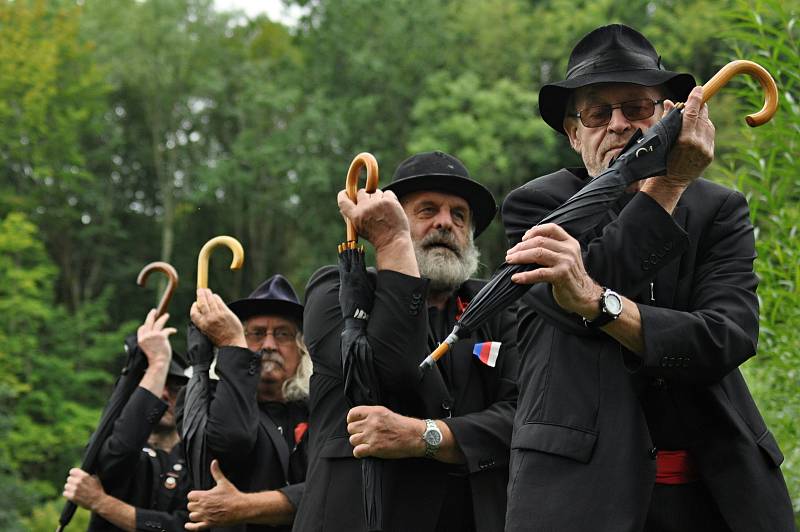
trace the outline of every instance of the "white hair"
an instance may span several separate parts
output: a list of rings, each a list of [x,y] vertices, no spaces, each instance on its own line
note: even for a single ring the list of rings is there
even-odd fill
[[[303,339],[302,333],[298,331],[295,339],[299,357],[298,365],[295,374],[291,377],[285,380],[282,386],[282,391],[286,401],[294,401],[307,400],[309,396],[310,380],[313,370],[313,366],[311,358]]]

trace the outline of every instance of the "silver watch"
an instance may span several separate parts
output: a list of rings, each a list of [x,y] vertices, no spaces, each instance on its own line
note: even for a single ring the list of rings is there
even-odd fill
[[[442,433],[434,421],[430,419],[425,419],[426,429],[422,434],[422,438],[425,443],[426,448],[425,451],[425,457],[428,458],[435,456],[439,449],[442,441]]]

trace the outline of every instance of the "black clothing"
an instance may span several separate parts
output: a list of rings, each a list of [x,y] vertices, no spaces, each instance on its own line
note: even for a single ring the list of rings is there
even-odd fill
[[[700,477],[732,531],[767,532],[794,530],[792,507],[779,466],[784,458],[753,402],[738,366],[755,353],[758,333],[757,278],[753,271],[754,239],[745,198],[739,193],[700,178],[687,188],[671,216],[647,194],[638,193],[617,213],[612,209],[602,224],[576,237],[581,242],[586,270],[594,280],[638,302],[645,353],[636,357],[605,333],[585,328],[577,316],[566,313],[555,303],[549,284],[537,284],[520,300],[518,339],[523,354],[519,380],[520,396],[514,424],[507,531],[537,530],[639,532],[644,526],[654,485],[655,455],[650,428],[660,440],[687,449],[697,465]],[[504,203],[503,218],[511,244],[518,242],[527,229],[585,185],[586,171],[563,170],[534,180],[510,193]],[[645,389],[658,383],[665,385],[657,391]]]
[[[462,519],[480,532],[502,530],[504,516],[510,431],[516,398],[517,353],[511,312],[499,313],[470,337],[457,343],[439,366],[428,372],[420,383],[418,365],[448,332],[455,320],[457,295],[465,303],[478,291],[482,283],[468,280],[448,304],[446,324],[434,323],[430,331],[425,305],[428,281],[387,270],[368,272],[375,287],[375,303],[367,325],[367,335],[373,349],[376,372],[381,385],[383,404],[394,412],[412,417],[440,419],[448,425],[467,460],[465,465],[451,465],[423,458],[384,460],[384,532],[449,530],[436,525],[452,525]],[[358,532],[365,529],[361,490],[361,463],[353,457],[345,417],[350,408],[344,397],[340,341],[343,324],[338,300],[339,276],[336,267],[326,267],[314,274],[307,288],[304,320],[306,341],[315,367],[311,380],[310,423],[312,428],[307,489],[293,530],[301,532],[324,531]],[[476,341],[502,341],[496,368],[485,366],[471,353]]]
[[[210,407],[207,428],[207,442],[211,454],[218,459],[223,473],[242,492],[257,492],[271,490],[280,490],[297,509],[302,499],[307,462],[306,451],[308,437],[303,434],[299,442],[294,439],[295,429],[308,421],[307,404],[303,401],[288,402],[283,406],[267,403],[260,406],[256,400],[257,388],[260,377],[260,355],[248,349],[228,346],[219,349],[216,368],[219,378]],[[272,527],[265,525],[249,524],[228,528],[224,530],[271,531],[289,531],[289,526]]]
[[[137,531],[183,531],[188,515],[186,508],[189,483],[182,448],[179,442],[169,453],[147,446],[147,439],[167,408],[166,403],[142,387],[137,387],[126,404],[119,419],[115,422],[113,431],[102,447],[98,459],[97,475],[107,493],[135,507]],[[120,529],[93,513],[88,530],[93,532],[106,531],[116,531]]]

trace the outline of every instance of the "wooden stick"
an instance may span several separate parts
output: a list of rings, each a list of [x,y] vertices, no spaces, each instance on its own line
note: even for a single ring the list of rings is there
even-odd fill
[[[157,271],[164,273],[168,279],[167,286],[158,305],[157,310],[156,318],[162,315],[165,311],[169,303],[178,284],[179,278],[177,272],[173,266],[165,262],[158,261],[147,264],[139,273],[136,281],[138,285],[144,287],[151,273]]]
[[[219,246],[227,246],[232,252],[233,256],[230,269],[235,270],[242,267],[244,259],[244,251],[242,246],[235,238],[223,235],[215,237],[208,241],[202,248],[198,257],[197,288],[208,288],[208,265],[211,253],[213,249]]]
[[[707,102],[712,96],[734,76],[741,73],[745,73],[757,79],[765,92],[765,101],[761,110],[746,117],[747,124],[752,127],[757,127],[769,121],[776,112],[778,104],[778,96],[776,83],[768,71],[758,64],[747,60],[736,60],[727,64],[703,86],[703,103]]]
[[[366,192],[373,193],[377,189],[379,178],[379,173],[377,161],[373,155],[367,152],[361,152],[352,161],[347,174],[346,181],[346,192],[351,201],[357,204],[358,179],[362,168],[366,168],[367,174],[365,188]],[[347,241],[356,242],[359,237],[351,221],[346,219],[347,233]]]

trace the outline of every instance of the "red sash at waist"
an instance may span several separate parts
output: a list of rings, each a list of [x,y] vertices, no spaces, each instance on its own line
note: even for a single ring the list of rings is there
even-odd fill
[[[656,457],[656,483],[674,485],[685,484],[697,480],[699,476],[693,460],[688,452],[684,450],[667,451],[663,450],[658,450]]]

